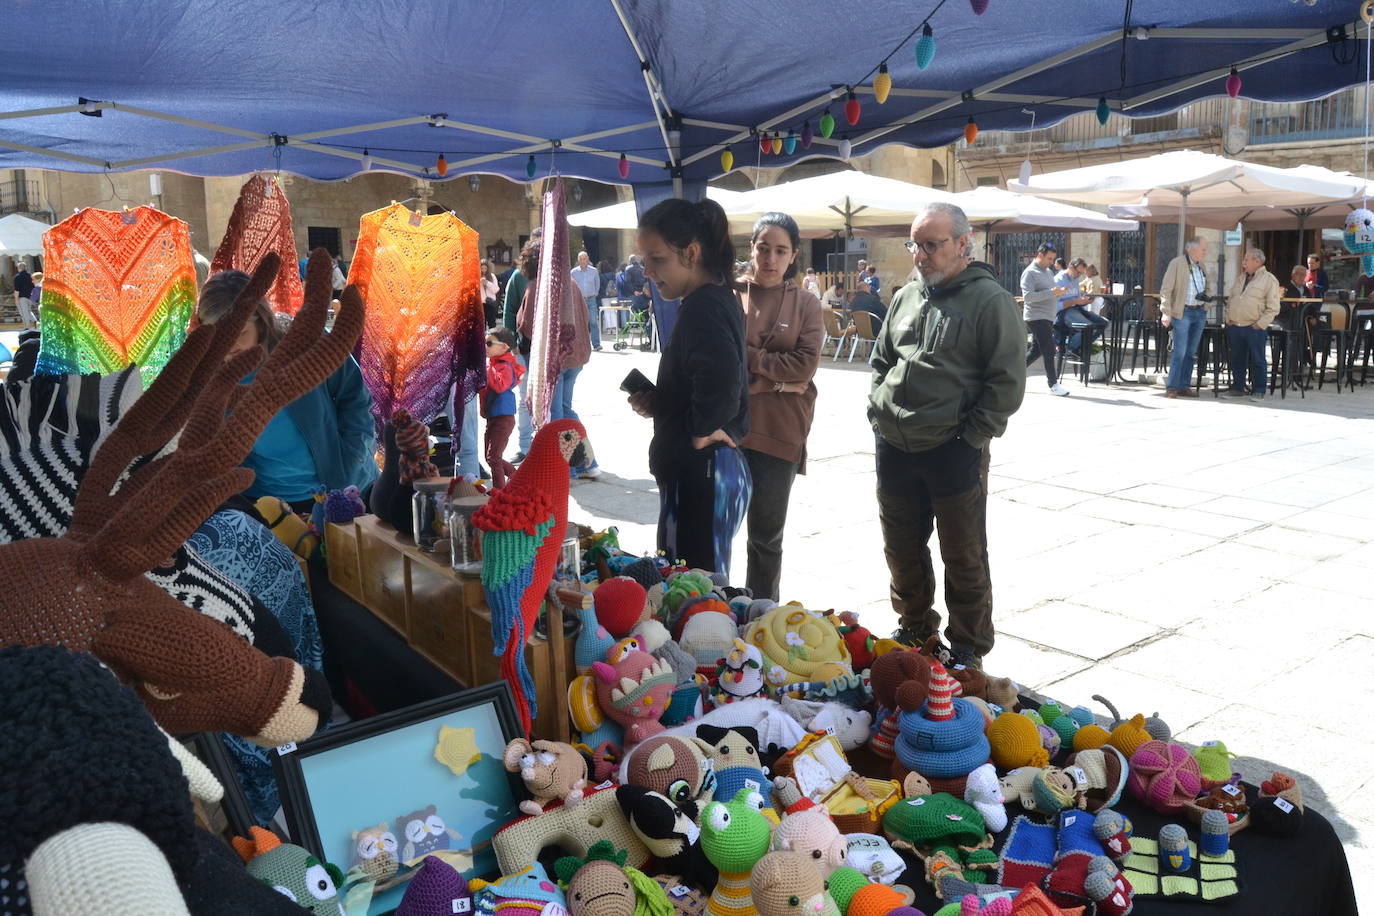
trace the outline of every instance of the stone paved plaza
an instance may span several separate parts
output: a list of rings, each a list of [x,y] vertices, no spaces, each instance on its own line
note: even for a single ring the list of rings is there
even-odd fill
[[[1069,380],[1070,398],[1048,396],[1042,376],[1032,375],[1023,407],[992,448],[989,536],[998,642],[985,667],[1043,695],[1107,712],[1091,695],[1108,697],[1124,715],[1159,712],[1183,741],[1223,740],[1248,779],[1257,781],[1282,768],[1298,778],[1309,801],[1332,820],[1346,843],[1360,899],[1374,901],[1374,740],[1364,720],[1374,700],[1374,385],[1337,394],[1331,388],[1255,403],[1222,399],[1166,400],[1161,388],[1091,385]],[[895,626],[874,496],[873,438],[864,416],[869,374],[864,369],[825,359],[817,379],[820,395],[808,471],[794,489],[785,550],[782,597],[811,607],[856,610],[864,624],[883,635]],[[622,545],[633,551],[653,548],[658,498],[645,461],[651,425],[631,412],[616,386],[632,366],[654,377],[657,355],[607,350],[594,355],[578,379],[574,403],[592,437],[605,477],[574,483],[571,519],[619,526]],[[735,580],[744,581],[744,532],[735,544]]]

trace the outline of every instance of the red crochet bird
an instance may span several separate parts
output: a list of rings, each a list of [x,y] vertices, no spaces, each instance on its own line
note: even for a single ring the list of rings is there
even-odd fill
[[[570,468],[590,462],[590,449],[583,426],[575,420],[563,419],[550,422],[537,432],[527,457],[504,487],[496,491],[489,502],[474,513],[473,524],[484,532],[482,541],[483,563],[481,578],[490,611],[495,652],[502,654],[501,674],[514,688],[517,710],[527,737],[537,708],[534,683],[527,666],[524,649],[557,564],[566,529]]]

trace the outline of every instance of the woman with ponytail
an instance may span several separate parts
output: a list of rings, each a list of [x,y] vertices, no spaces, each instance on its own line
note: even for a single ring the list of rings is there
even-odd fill
[[[783,537],[791,489],[797,473],[805,473],[806,443],[812,423],[817,390],[813,380],[818,367],[824,332],[822,306],[816,295],[795,283],[800,231],[794,218],[773,211],[760,217],[752,230],[749,271],[741,292],[746,320],[746,345],[751,431],[741,443],[751,471],[753,493],[748,512],[747,571],[746,585],[755,597],[779,600]]]
[[[672,559],[729,576],[731,544],[747,510],[752,487],[749,468],[738,445],[749,431],[743,311],[731,283],[736,258],[726,217],[719,205],[709,199],[694,203],[672,198],[653,207],[640,218],[637,241],[645,260],[645,271],[666,299],[681,298],[676,328],[663,344],[655,388],[632,395],[631,407],[655,422],[649,453],[650,470],[659,485],[661,504],[657,545]]]

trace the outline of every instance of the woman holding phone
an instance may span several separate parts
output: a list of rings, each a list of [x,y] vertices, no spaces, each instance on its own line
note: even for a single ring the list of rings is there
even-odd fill
[[[726,215],[719,205],[709,199],[696,203],[671,198],[650,209],[640,219],[636,242],[645,259],[645,270],[665,299],[681,299],[677,328],[663,346],[655,387],[631,395],[630,404],[640,415],[653,418],[655,432],[649,448],[649,464],[660,490],[659,548],[692,566],[729,575],[732,542],[747,509],[752,489],[749,468],[738,444],[750,430],[743,313],[730,281],[735,261]]]
[[[751,471],[753,490],[748,512],[747,585],[754,597],[779,601],[783,537],[791,488],[797,473],[805,473],[806,441],[812,424],[817,390],[813,381],[819,362],[824,330],[821,304],[817,296],[794,282],[801,233],[793,217],[772,211],[761,216],[752,229],[749,271],[741,293],[746,319],[746,353],[751,431],[741,443]]]

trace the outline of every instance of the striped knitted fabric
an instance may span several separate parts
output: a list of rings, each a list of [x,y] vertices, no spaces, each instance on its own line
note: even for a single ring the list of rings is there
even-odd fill
[[[41,375],[5,386],[0,401],[0,544],[33,538],[61,536],[68,527],[78,486],[92,458],[117,421],[143,392],[136,368],[129,367],[110,375]],[[256,643],[266,609],[186,545],[177,549],[168,566],[148,572],[147,577],[181,602],[206,615],[223,622],[250,643]]]
[[[417,420],[406,409],[399,409],[390,417],[395,430],[396,441],[400,451],[399,482],[405,484],[438,476],[438,470],[429,457],[429,429],[427,425]]]
[[[709,900],[707,909],[710,916],[757,916],[757,910],[753,902],[750,887],[750,872],[734,873],[720,872],[716,886]]]
[[[895,756],[894,744],[899,734],[899,713],[895,711],[882,718],[877,731],[870,740],[870,748],[875,755],[883,759],[892,760]]]
[[[187,223],[142,205],[124,213],[86,208],[48,230],[43,237],[45,273],[40,306],[43,330],[37,372],[44,374],[114,372],[133,363],[143,368],[144,381],[151,381],[185,340],[196,297],[195,273]]]

